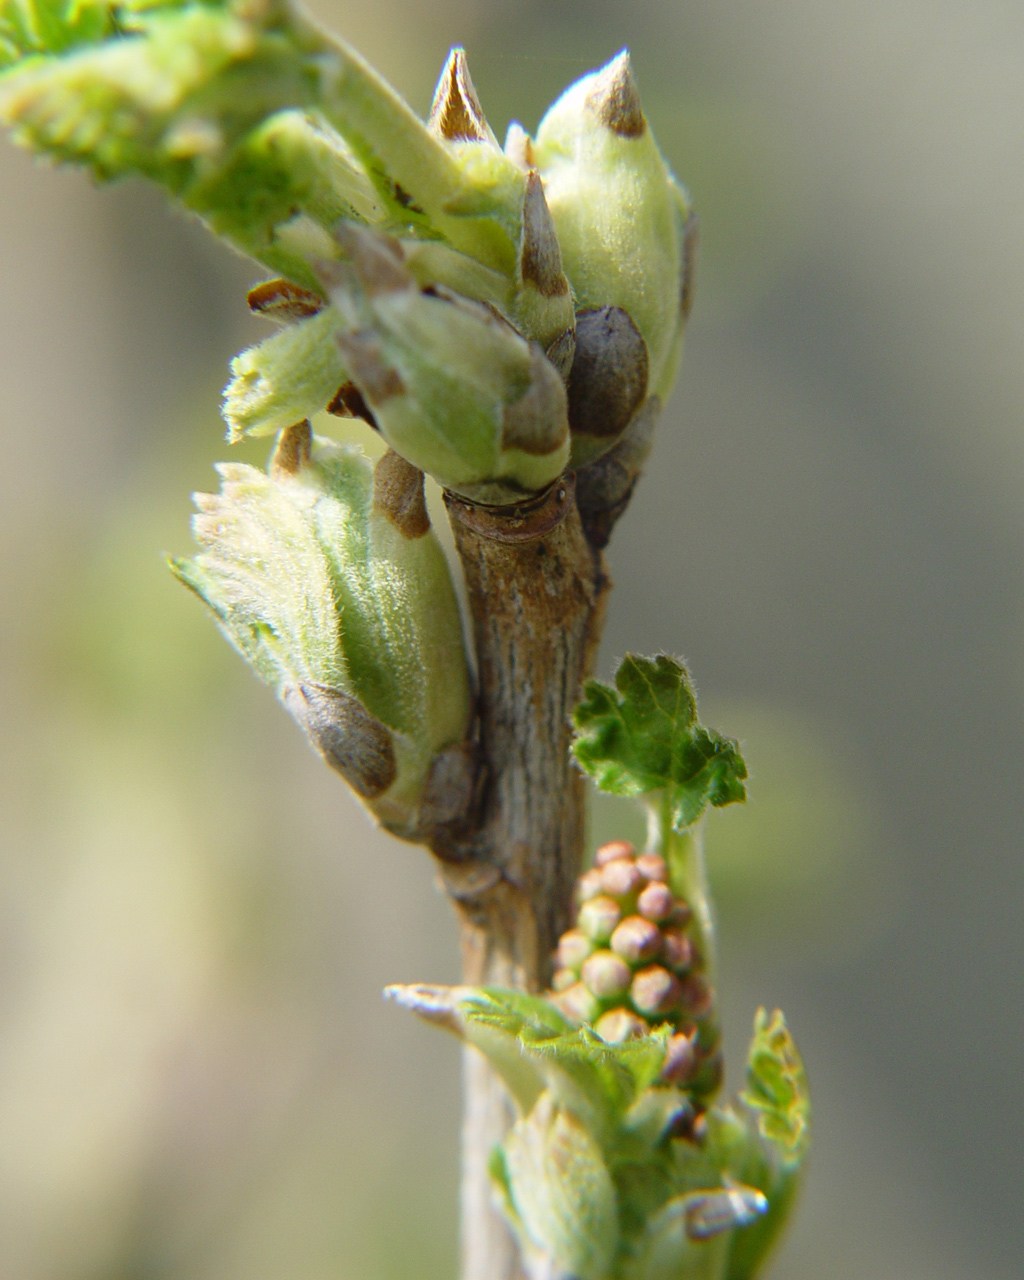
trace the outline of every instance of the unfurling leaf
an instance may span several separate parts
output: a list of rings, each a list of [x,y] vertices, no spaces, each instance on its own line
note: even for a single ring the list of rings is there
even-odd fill
[[[770,1016],[764,1008],[758,1010],[747,1062],[747,1085],[740,1098],[757,1117],[760,1132],[776,1151],[781,1162],[788,1167],[798,1165],[808,1148],[810,1133],[810,1107],[806,1076],[802,1061],[781,1012],[776,1009]]]
[[[550,1094],[544,1092],[528,1115],[519,1119],[502,1145],[503,1182],[527,1252],[540,1255],[551,1274],[587,1280],[608,1280],[618,1245],[616,1189],[597,1144],[574,1113],[556,1105]]]
[[[588,681],[574,715],[576,734],[573,751],[577,761],[603,791],[636,797],[663,790],[669,803],[672,827],[680,832],[696,823],[709,804],[718,807],[744,799],[747,771],[737,743],[698,724],[695,694],[687,670],[681,663],[664,655],[651,660],[628,654],[616,672],[614,689],[598,681]]]
[[[740,1094],[744,1115],[724,1117],[720,1134],[732,1133],[725,1145],[732,1145],[730,1164],[735,1176],[759,1189],[768,1200],[768,1210],[760,1221],[731,1240],[726,1280],[750,1280],[759,1272],[789,1217],[798,1192],[810,1139],[810,1100],[803,1063],[781,1013],[759,1010],[755,1020],[754,1034],[748,1054],[746,1089]]]
[[[645,117],[626,51],[604,67],[574,83],[548,110],[539,127],[533,149],[561,247],[565,270],[576,296],[578,313],[611,307],[626,315],[645,347],[643,398],[649,391],[664,399],[674,379],[683,324],[684,228],[689,203],[662,158]]]
[[[381,432],[393,449],[446,487],[480,502],[508,503],[551,484],[568,461],[569,445],[565,387],[539,345],[528,341],[492,308],[441,289],[423,290],[405,261],[404,249],[397,239],[348,222],[336,230],[345,259],[324,266],[324,284],[339,320],[336,339],[347,374],[361,394]]]
[[[321,442],[310,452],[308,426],[284,433],[269,475],[242,464],[220,464],[221,494],[196,496],[195,535],[202,549],[193,559],[173,560],[172,569],[210,608],[225,635],[281,698],[322,756],[347,779],[385,826],[400,835],[415,837],[431,766],[442,749],[464,740],[469,714],[469,686],[457,603],[443,554],[431,531],[422,499],[422,475],[390,453],[373,468],[358,450]]]

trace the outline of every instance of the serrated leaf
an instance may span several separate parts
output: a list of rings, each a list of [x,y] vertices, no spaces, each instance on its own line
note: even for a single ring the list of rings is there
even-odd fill
[[[588,681],[573,717],[577,735],[572,750],[580,766],[608,793],[635,797],[665,790],[669,801],[671,823],[679,832],[695,824],[710,803],[717,808],[745,798],[746,767],[736,742],[698,724],[695,692],[684,664],[664,655],[650,659],[627,654],[615,675],[615,689],[598,681]]]
[[[288,325],[279,332],[234,357],[231,362],[232,379],[223,392],[222,413],[229,427],[229,438],[233,443],[247,436],[264,436],[311,417],[327,407],[347,376],[335,338],[340,322],[334,308],[326,306],[319,313]]]
[[[810,1104],[806,1076],[802,1061],[780,1010],[775,1010],[770,1016],[763,1007],[757,1013],[753,1040],[748,1053],[747,1084],[740,1098],[756,1115],[760,1132],[776,1151],[784,1165],[794,1166],[800,1162],[808,1147],[810,1135]]]
[[[810,1105],[806,1077],[799,1054],[779,1010],[770,1015],[762,1008],[757,1013],[747,1066],[747,1086],[740,1098],[745,1107],[744,1116],[729,1115],[713,1140],[722,1146],[731,1174],[761,1190],[768,1200],[768,1212],[759,1222],[736,1234],[731,1243],[725,1280],[751,1280],[760,1270],[790,1216],[797,1195],[810,1139]]]
[[[485,988],[463,998],[460,1003],[466,1038],[487,1054],[503,1076],[529,1063],[539,1079],[562,1101],[584,1114],[598,1136],[607,1136],[643,1090],[656,1079],[664,1060],[666,1031],[617,1045],[607,1044],[588,1028],[573,1028],[546,999],[500,988]],[[510,1064],[508,1058],[510,1048],[515,1052]],[[534,1099],[526,1098],[527,1107]]]

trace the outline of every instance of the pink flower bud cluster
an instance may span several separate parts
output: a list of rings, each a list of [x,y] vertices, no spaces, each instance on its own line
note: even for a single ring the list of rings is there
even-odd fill
[[[655,854],[638,854],[628,841],[613,841],[597,850],[594,867],[581,876],[577,886],[578,913],[576,926],[562,935],[556,951],[551,1000],[573,1023],[590,1025],[608,1043],[620,1043],[668,1022],[674,1028],[663,1072],[664,1079],[712,1092],[719,1084],[721,1069],[713,993],[702,970],[702,960],[688,929],[692,915],[688,904],[671,892],[665,860]]]

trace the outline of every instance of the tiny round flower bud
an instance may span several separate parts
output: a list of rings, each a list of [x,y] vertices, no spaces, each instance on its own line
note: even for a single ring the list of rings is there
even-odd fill
[[[642,1036],[650,1032],[649,1024],[642,1018],[627,1009],[614,1009],[603,1015],[594,1026],[595,1033],[607,1043],[618,1044],[630,1039]]]
[[[583,983],[577,982],[555,996],[552,1002],[571,1021],[578,1024],[593,1023],[600,1013],[600,1004],[597,999]]]
[[[684,1084],[689,1079],[697,1062],[696,1045],[696,1033],[684,1034],[674,1034],[669,1040],[661,1073],[661,1079],[669,1083]]]
[[[564,933],[559,941],[556,954],[557,962],[561,967],[578,972],[581,965],[595,948],[589,938],[577,928]]]
[[[665,860],[658,854],[645,853],[636,858],[636,865],[646,879],[652,881],[667,882],[667,866]]]
[[[623,898],[635,892],[643,883],[643,878],[632,859],[619,858],[603,865],[600,870],[602,889],[607,893],[617,898]]]
[[[678,899],[675,902],[673,909],[666,923],[680,927],[685,927],[690,921],[692,917],[692,911],[688,904]]]
[[[667,966],[677,972],[686,971],[692,963],[693,957],[693,946],[688,936],[676,927],[662,930],[662,959]]]
[[[600,871],[596,867],[584,872],[577,882],[576,895],[577,901],[581,904],[596,896],[603,891]]]
[[[671,914],[675,905],[672,893],[667,885],[659,881],[654,881],[647,884],[639,895],[637,902],[637,908],[640,914],[651,921],[660,922],[667,919]]]
[[[611,949],[629,962],[635,964],[652,959],[659,953],[661,945],[661,933],[655,924],[638,916],[629,916],[619,924],[611,935]]]
[[[610,862],[620,859],[633,858],[635,853],[634,847],[630,842],[623,840],[618,840],[607,843],[599,848],[595,855],[595,866],[601,867]]]
[[[681,985],[678,978],[659,965],[652,965],[640,971],[635,975],[631,989],[631,997],[634,1005],[641,1014],[650,1015],[666,1014],[678,1006],[681,993]]]
[[[704,976],[698,973],[692,973],[682,981],[681,1000],[682,1005],[690,1016],[696,1019],[702,1018],[711,1008],[713,999],[711,987]]]
[[[619,904],[609,897],[601,895],[584,903],[580,910],[578,921],[580,929],[593,941],[599,943],[607,942],[621,919],[622,912]]]
[[[621,995],[629,990],[633,975],[631,969],[622,958],[607,950],[600,950],[591,955],[583,964],[581,974],[582,980],[596,997],[605,999]]]
[[[578,980],[578,975],[571,970],[562,968],[555,971],[552,980],[552,990],[556,992],[562,992],[566,990]]]

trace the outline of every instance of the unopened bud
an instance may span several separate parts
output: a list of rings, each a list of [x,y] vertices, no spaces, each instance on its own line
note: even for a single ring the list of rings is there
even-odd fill
[[[591,1024],[600,1014],[600,1003],[587,986],[581,982],[577,982],[552,998],[552,1003],[571,1021],[577,1024]]]
[[[607,1043],[618,1044],[648,1034],[651,1028],[646,1021],[630,1010],[619,1008],[603,1014],[594,1025],[594,1032]]]
[[[633,1004],[640,1013],[648,1016],[663,1015],[677,1008],[680,1002],[681,992],[680,980],[660,965],[653,965],[638,972],[634,977],[630,993]]]
[[[622,916],[621,908],[615,900],[601,894],[585,902],[580,909],[578,920],[580,930],[596,943],[604,944],[611,938]]]
[[[704,1018],[706,1014],[710,1012],[713,1004],[713,991],[706,978],[701,973],[692,973],[683,979],[680,1002],[688,1015],[697,1020]]]
[[[599,868],[591,868],[583,874],[577,882],[576,891],[577,902],[581,904],[603,892],[601,874]]]
[[[685,972],[693,962],[693,947],[689,937],[678,928],[662,929],[662,958],[665,964],[676,972]]]
[[[549,109],[538,129],[534,151],[561,246],[564,268],[575,293],[578,313],[608,307],[620,308],[643,337],[649,359],[641,401],[649,390],[663,396],[671,380],[683,321],[680,302],[683,275],[682,222],[679,190],[661,156],[645,118],[626,52],[601,69],[577,82]]]
[[[594,943],[581,930],[575,929],[566,932],[560,938],[556,954],[559,965],[565,968],[578,972],[583,963],[592,953],[594,949]]]
[[[630,988],[633,976],[632,971],[627,963],[619,956],[608,950],[600,950],[591,955],[582,965],[581,978],[593,994],[602,1000],[625,994]]]
[[[576,983],[579,979],[579,975],[572,970],[568,969],[557,969],[554,973],[552,978],[551,989],[556,993],[563,992]]]
[[[670,1037],[661,1073],[661,1077],[664,1081],[677,1084],[685,1084],[691,1075],[697,1062],[695,1035],[679,1033]]]
[[[656,924],[634,914],[621,921],[611,934],[610,943],[612,949],[630,963],[635,964],[648,961],[659,954],[661,947],[661,934]]]
[[[597,850],[594,858],[595,866],[599,868],[610,862],[620,859],[634,858],[635,853],[634,846],[628,841],[622,840],[615,840],[605,844]]]
[[[636,892],[643,883],[643,876],[632,860],[618,859],[602,866],[600,870],[601,885],[605,893],[617,898],[624,898]]]
[[[655,881],[647,884],[640,894],[637,900],[637,909],[640,915],[656,923],[666,920],[672,913],[674,906],[674,898],[671,891],[667,885],[659,881]]]
[[[664,859],[658,854],[646,853],[639,856],[636,860],[637,867],[649,881],[667,882],[667,865]]]

